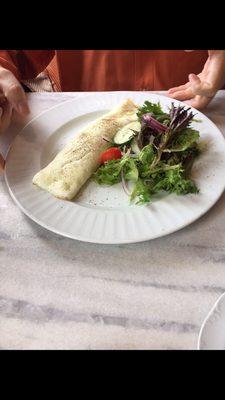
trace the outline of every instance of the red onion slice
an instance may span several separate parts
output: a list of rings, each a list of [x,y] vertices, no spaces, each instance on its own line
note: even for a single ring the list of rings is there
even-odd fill
[[[158,132],[165,132],[168,128],[167,126],[161,123],[154,118],[152,117],[150,113],[147,113],[142,116],[142,122],[147,126],[151,128],[156,130]]]
[[[122,185],[125,192],[129,197],[131,194],[131,192],[130,192],[126,183],[126,181],[124,177],[124,173],[122,168],[121,173]]]

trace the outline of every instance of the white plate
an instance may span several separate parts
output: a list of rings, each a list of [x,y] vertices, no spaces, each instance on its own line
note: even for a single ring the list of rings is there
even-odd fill
[[[192,123],[201,132],[201,139],[206,140],[210,145],[208,151],[197,160],[193,169],[193,176],[200,190],[199,195],[178,196],[174,195],[162,196],[151,205],[143,206],[129,205],[129,201],[120,184],[110,187],[102,187],[92,182],[88,183],[77,198],[72,202],[60,200],[33,185],[32,180],[35,173],[48,164],[62,147],[82,128],[88,123],[115,107],[125,99],[130,98],[140,105],[146,100],[155,102],[160,101],[165,111],[171,104],[172,99],[162,96],[140,92],[116,92],[91,94],[85,98],[73,100],[59,105],[43,113],[29,123],[16,138],[11,147],[6,160],[5,178],[11,195],[23,212],[40,225],[54,232],[71,238],[89,242],[110,244],[140,242],[162,236],[178,230],[196,220],[213,206],[223,192],[225,185],[225,141],[220,131],[206,116],[196,110],[196,118],[201,118],[203,123]],[[177,105],[181,102],[173,101]]]
[[[225,350],[225,292],[219,298],[214,305],[208,314],[203,323],[199,334],[198,343],[198,350]]]

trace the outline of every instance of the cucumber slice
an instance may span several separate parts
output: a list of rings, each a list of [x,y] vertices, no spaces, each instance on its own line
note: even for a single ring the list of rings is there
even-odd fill
[[[139,121],[134,121],[136,122],[132,122],[126,125],[117,132],[114,138],[114,143],[119,145],[124,144],[130,141],[135,135],[136,134],[132,131],[137,131],[139,132],[141,128],[141,125]]]
[[[139,154],[140,153],[140,149],[135,138],[134,138],[131,143],[131,149],[135,154]]]

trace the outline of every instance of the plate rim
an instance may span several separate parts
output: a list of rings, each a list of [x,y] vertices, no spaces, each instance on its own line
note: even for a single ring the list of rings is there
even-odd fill
[[[213,315],[217,307],[222,300],[225,299],[225,292],[221,294],[210,309],[203,321],[199,332],[197,344],[197,350],[204,350],[202,347],[202,339],[205,328],[206,330],[206,325],[210,319]]]
[[[23,206],[19,201],[12,191],[9,184],[7,177],[7,160],[11,150],[14,144],[15,139],[22,134],[25,129],[31,124],[45,114],[52,110],[61,106],[75,101],[79,101],[79,97],[75,98],[64,101],[57,104],[43,111],[30,120],[18,133],[9,147],[6,156],[6,166],[4,170],[4,176],[7,187],[12,198],[17,205],[22,211],[26,215],[33,221],[47,230],[55,233],[55,234],[75,240],[92,243],[99,244],[127,244],[143,242],[156,239],[176,232],[182,229],[198,220],[210,210],[218,201],[222,195],[225,189],[225,180],[221,189],[213,203],[211,204],[199,214],[197,218],[194,216],[185,223],[178,227],[172,228],[164,233],[161,232],[150,237],[143,236],[142,238],[134,239],[112,240],[112,239],[104,241],[105,240],[100,240],[90,239],[78,237],[74,234],[69,234],[61,231],[47,224],[34,216],[27,210]],[[98,92],[88,93],[80,99],[86,99],[87,97],[104,96],[104,94],[111,96],[118,93],[123,94],[143,94],[143,92],[139,91],[117,91],[113,92]],[[214,122],[200,111],[192,107],[190,107],[194,110],[201,116],[201,115],[209,121],[214,127],[225,142],[225,138],[220,130]],[[149,95],[155,97],[165,97],[174,101],[182,104],[187,107],[187,104],[183,102],[172,99],[168,96],[161,94],[150,92],[145,92],[147,97]]]

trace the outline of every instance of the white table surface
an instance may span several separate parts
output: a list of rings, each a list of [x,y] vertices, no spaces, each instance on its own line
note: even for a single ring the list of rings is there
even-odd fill
[[[28,219],[17,207],[11,199],[2,176],[0,176],[0,348],[5,349],[195,349],[200,326],[207,313],[219,295],[225,291],[225,194],[209,213],[188,227],[169,236],[138,244],[109,246],[84,243],[64,238],[47,231]],[[61,102],[80,96],[85,96],[85,93],[33,93],[28,95],[31,113],[27,121],[47,109]],[[214,121],[225,135],[225,91],[220,91],[205,113]],[[26,122],[17,117],[8,131],[0,139],[1,150],[5,153],[9,144]]]

